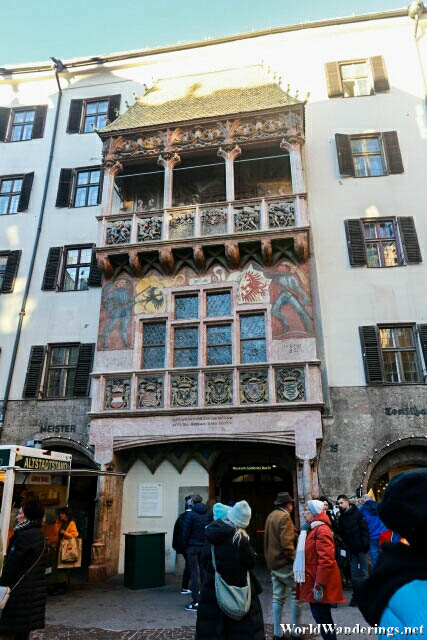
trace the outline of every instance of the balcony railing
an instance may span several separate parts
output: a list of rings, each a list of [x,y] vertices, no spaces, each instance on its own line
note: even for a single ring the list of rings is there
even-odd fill
[[[231,366],[227,367],[138,371],[139,372],[122,372],[93,375],[97,382],[97,391],[94,395],[94,403],[92,411],[103,412],[119,411],[124,413],[136,411],[187,410],[199,408],[221,408],[281,405],[285,407],[320,404],[322,400],[319,362],[315,362]]]
[[[308,225],[305,196],[283,196],[279,198],[252,199],[247,201],[229,202],[199,205],[178,208],[128,214],[124,213],[106,216],[102,219],[102,228],[98,246],[118,246],[130,244],[144,245],[161,241],[181,240],[192,238],[208,238],[233,234],[249,234],[264,231],[280,231],[302,227]]]

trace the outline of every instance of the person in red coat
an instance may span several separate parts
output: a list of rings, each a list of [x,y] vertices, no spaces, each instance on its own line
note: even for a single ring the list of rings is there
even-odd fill
[[[294,574],[297,585],[297,597],[301,600],[308,602],[313,616],[317,624],[324,625],[334,625],[331,613],[331,604],[341,603],[345,602],[339,569],[335,559],[335,548],[333,534],[329,517],[324,511],[324,503],[319,500],[308,500],[304,510],[304,517],[307,523],[303,527],[299,537],[294,565]],[[336,635],[332,628],[321,626],[320,630],[323,640],[336,640]]]

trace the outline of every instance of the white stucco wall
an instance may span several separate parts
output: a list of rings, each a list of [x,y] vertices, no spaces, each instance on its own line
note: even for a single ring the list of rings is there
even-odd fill
[[[163,461],[153,475],[144,462],[137,460],[128,472],[124,481],[122,517],[122,533],[144,530],[166,532],[165,545],[165,569],[168,574],[175,571],[176,552],[171,548],[173,530],[176,519],[183,510],[183,504],[178,504],[179,487],[208,486],[208,472],[196,461],[191,459],[180,474],[169,461]],[[138,483],[161,483],[163,487],[163,516],[146,518],[137,516]],[[123,573],[124,565],[124,551],[125,539],[122,534],[120,543],[120,550],[119,573]]]

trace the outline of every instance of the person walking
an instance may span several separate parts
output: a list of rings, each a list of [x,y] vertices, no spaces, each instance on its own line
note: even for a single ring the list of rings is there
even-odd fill
[[[59,508],[58,515],[58,519],[56,523],[57,545],[56,564],[53,570],[51,581],[51,587],[49,587],[49,595],[66,593],[70,587],[70,569],[59,569],[57,566],[61,551],[61,544],[64,540],[68,540],[72,538],[77,538],[79,534],[71,509],[68,507]]]
[[[375,635],[382,637],[389,634],[388,629],[401,629],[410,628],[413,635],[423,635],[427,621],[427,561],[426,542],[427,520],[427,469],[423,468],[404,472],[394,475],[390,481],[378,506],[378,515],[383,523],[391,530],[396,532],[409,543],[384,542],[379,557],[370,577],[357,588],[357,594],[359,609],[369,624],[384,628],[384,633]]]
[[[384,533],[388,530],[381,521],[378,515],[377,508],[377,502],[373,500],[369,494],[362,495],[362,504],[359,508],[359,510],[365,518],[367,522],[369,531],[370,545],[369,551],[372,569],[374,567],[377,561],[380,550],[380,534]]]
[[[296,551],[295,546],[297,537],[291,515],[294,506],[292,496],[287,492],[280,492],[274,502],[275,509],[268,515],[264,529],[264,556],[267,567],[271,573],[273,592],[273,601],[272,606],[274,631],[273,640],[277,640],[284,636],[281,624],[281,616],[284,603],[289,591],[291,600],[291,624],[293,630],[300,622],[302,604],[296,600],[295,584],[292,567]],[[292,637],[299,637],[295,633]]]
[[[202,549],[205,543],[205,528],[212,519],[212,514],[209,514],[201,496],[197,494],[192,497],[192,510],[187,513],[184,519],[183,526],[183,542],[187,554],[191,579],[191,585],[192,601],[184,608],[188,611],[197,611],[200,585],[203,581],[203,569],[200,560]]]
[[[338,520],[338,525],[340,534],[347,549],[350,553],[350,561],[351,577],[353,588],[353,595],[349,604],[351,606],[357,606],[357,601],[355,593],[355,588],[359,580],[367,579],[368,573],[368,555],[370,542],[368,525],[363,515],[355,505],[351,503],[346,495],[342,494],[338,496],[337,501],[340,511],[340,516]]]
[[[217,512],[221,512],[222,517],[214,520],[206,529],[206,538],[207,542],[203,554],[203,560],[205,571],[205,579],[201,590],[197,618],[195,640],[265,640],[264,624],[261,605],[258,596],[261,591],[261,587],[252,572],[255,566],[256,554],[251,545],[246,530],[250,522],[251,512],[250,507],[246,501],[240,501],[235,504],[233,508],[227,511],[226,505],[221,505],[224,509],[214,507],[214,519]],[[211,547],[213,548],[217,570],[223,579],[230,585],[241,587],[247,586],[247,575],[249,570],[251,586],[251,603],[248,613],[239,621],[233,620],[224,614],[217,603],[215,587],[215,570],[213,566]]]
[[[297,597],[301,600],[308,602],[314,619],[319,625],[334,625],[331,613],[331,605],[345,602],[339,569],[335,559],[335,553],[334,538],[329,518],[325,512],[323,500],[309,500],[304,509],[304,517],[306,522],[299,536],[295,561],[293,566],[295,580],[297,584]],[[336,633],[327,627],[321,626],[321,635],[324,640],[336,640]]]
[[[45,572],[47,565],[47,544],[41,529],[42,521],[44,514],[44,507],[36,497],[24,501],[19,509],[13,534],[10,540],[0,581],[1,586],[8,586],[11,590],[10,596],[2,612],[0,619],[0,640],[28,640],[32,630],[45,628],[46,582]]]
[[[185,496],[185,511],[179,515],[175,523],[173,533],[172,547],[176,552],[178,554],[182,554],[185,560],[185,564],[182,579],[181,594],[190,594],[191,590],[189,589],[190,573],[187,554],[183,538],[183,530],[184,520],[187,514],[192,508],[192,495]]]

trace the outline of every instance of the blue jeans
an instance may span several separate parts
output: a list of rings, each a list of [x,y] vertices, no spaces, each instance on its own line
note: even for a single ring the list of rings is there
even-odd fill
[[[327,625],[334,625],[331,613],[331,605],[322,603],[310,603],[310,607],[312,615],[316,623],[320,625],[324,624]],[[323,640],[336,640],[337,638],[335,631],[330,631],[325,629],[321,626],[321,633]]]
[[[371,539],[370,542],[370,553],[371,565],[373,569],[377,561],[380,551],[380,545],[379,538],[377,539]]]
[[[361,552],[357,553],[350,553],[350,563],[351,577],[354,591],[356,585],[368,577],[368,552]]]

